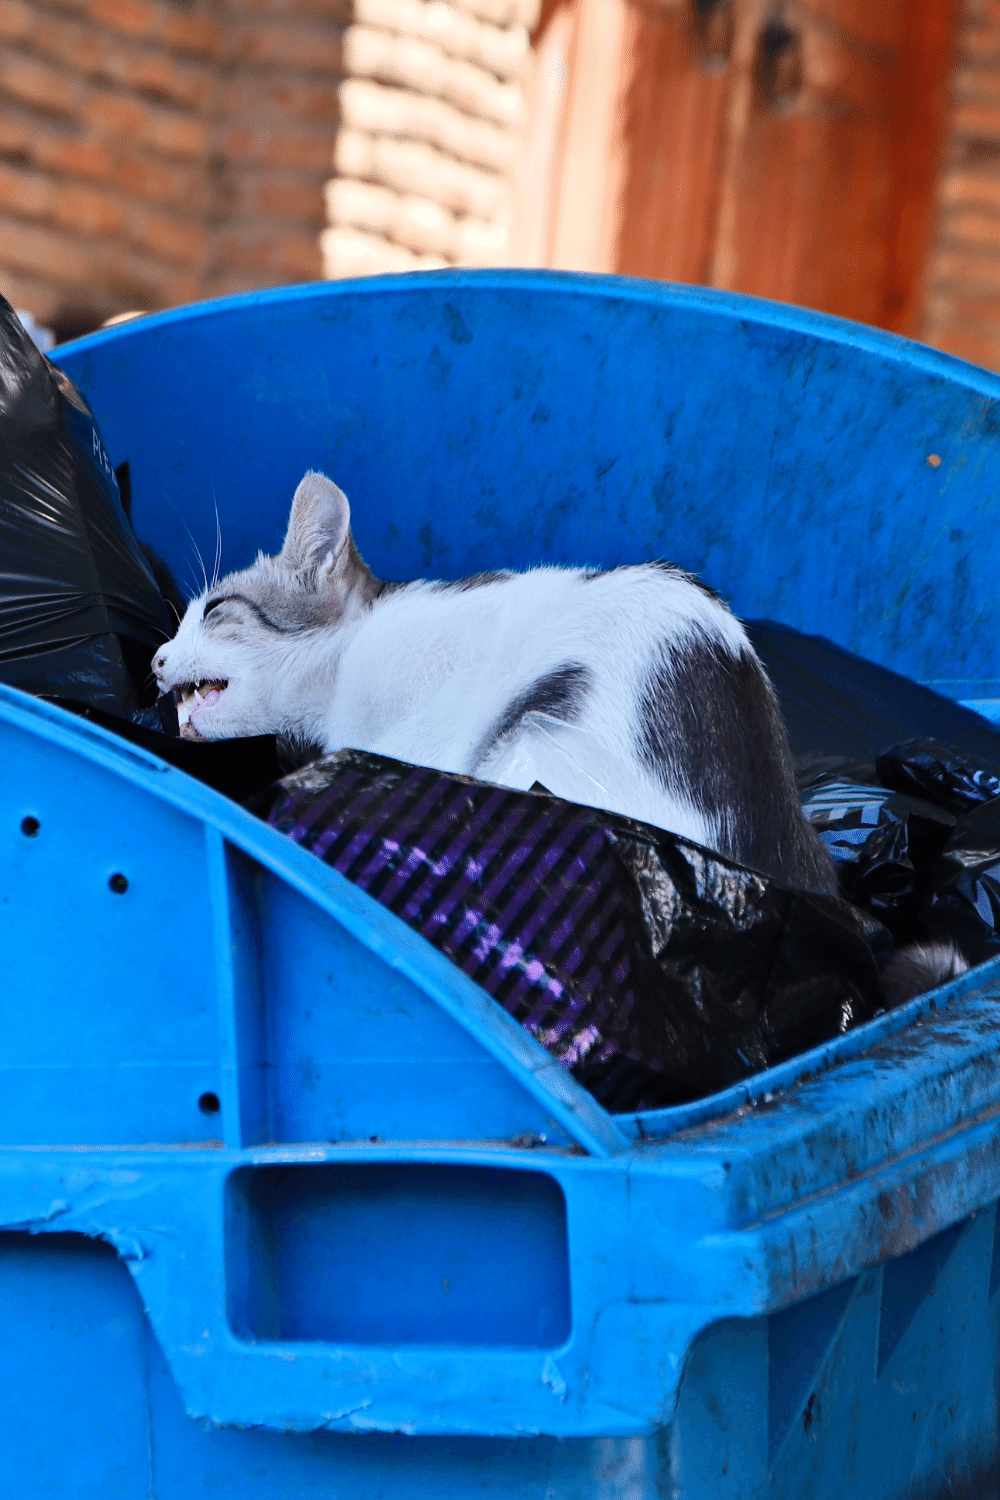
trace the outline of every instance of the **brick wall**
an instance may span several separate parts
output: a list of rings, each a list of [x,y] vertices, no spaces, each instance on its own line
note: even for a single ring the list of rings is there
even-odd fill
[[[205,166],[211,154],[211,114],[219,36],[217,23],[208,13],[128,0],[86,0],[47,4],[0,1],[0,289],[45,321],[67,321],[196,294],[199,264],[206,254],[210,191]]]
[[[322,187],[328,177],[339,115],[339,86],[343,75],[342,35],[350,13],[349,0],[226,0],[221,22],[220,83],[212,165],[217,204],[204,295],[217,295],[245,288],[316,279],[323,275],[319,238],[325,219]]]
[[[345,15],[337,0],[192,0],[0,0],[0,290],[15,303],[67,333],[129,308],[156,308],[224,291],[322,275],[318,236],[324,222],[322,187],[328,175],[337,118],[341,31]]]
[[[926,310],[921,335],[927,342],[989,367],[1000,370],[1000,0],[963,0],[958,29],[945,152],[939,184],[937,225],[926,271]]]
[[[342,37],[346,78],[340,89],[341,124],[326,198],[330,225],[322,239],[326,275],[331,277],[460,264],[494,264],[506,258],[510,234],[512,184],[521,144],[523,101],[521,79],[529,54],[528,28],[537,7],[529,0],[354,0],[353,21]]]
[[[0,0],[0,292],[66,337],[127,309],[153,309],[209,296],[285,282],[452,262],[485,263],[504,258],[509,222],[509,178],[518,153],[521,106],[519,76],[528,53],[523,0],[212,0]]]

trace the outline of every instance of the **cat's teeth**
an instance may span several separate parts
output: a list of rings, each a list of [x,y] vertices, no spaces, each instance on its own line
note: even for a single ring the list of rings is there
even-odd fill
[[[199,704],[203,701],[202,695],[196,686],[193,691],[193,696]]]

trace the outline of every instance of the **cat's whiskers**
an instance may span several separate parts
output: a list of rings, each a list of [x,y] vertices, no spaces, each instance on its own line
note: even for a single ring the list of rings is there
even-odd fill
[[[211,585],[213,589],[219,581],[222,553],[222,544],[221,527],[216,494],[213,483],[213,502],[215,514],[216,530],[216,538],[214,564]]]
[[[202,575],[202,582],[199,586],[197,572],[192,573],[192,588],[190,599],[196,598],[203,592],[207,592],[209,587],[207,572],[201,552],[197,542],[181,511],[168,497],[164,497],[167,504],[173,512],[187,536]],[[191,566],[190,560],[186,560],[186,565],[190,570]],[[181,621],[178,615],[178,623]]]

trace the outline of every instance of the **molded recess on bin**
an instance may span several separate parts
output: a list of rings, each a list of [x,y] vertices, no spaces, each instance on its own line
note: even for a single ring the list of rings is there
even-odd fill
[[[929,1296],[935,1295],[935,1284],[968,1225],[968,1221],[961,1221],[924,1242],[905,1255],[884,1262],[880,1317],[877,1371],[881,1375]]]
[[[247,1340],[315,1341],[368,1345],[443,1344],[486,1347],[555,1348],[567,1340],[572,1326],[565,1198],[558,1182],[541,1172],[431,1164],[345,1164],[241,1167],[228,1180],[226,1221],[229,1324]]]
[[[236,1047],[243,1075],[241,1102],[245,1143],[313,1141],[435,1139],[508,1139],[531,1132],[551,1145],[568,1145],[572,1139],[553,1117],[557,1110],[529,1094],[520,1078],[428,994],[303,893],[264,869],[256,872],[229,851],[230,869],[243,872],[241,889],[230,905],[243,911],[242,937],[228,948],[235,953],[251,945],[254,957],[232,983],[238,1018]],[[397,943],[411,940],[402,924],[376,907],[376,918],[390,929],[400,928]]]
[[[793,1305],[771,1316],[768,1322],[768,1385],[769,1453],[772,1461],[792,1424],[801,1412],[847,1316],[858,1285],[858,1278],[853,1278]]]

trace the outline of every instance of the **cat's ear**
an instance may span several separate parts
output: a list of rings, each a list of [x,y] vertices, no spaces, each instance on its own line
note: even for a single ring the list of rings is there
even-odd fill
[[[350,535],[350,507],[346,496],[335,483],[321,473],[309,471],[301,481],[294,494],[285,540],[278,560],[295,571],[315,573],[319,581],[336,573],[338,564],[345,555]]]

